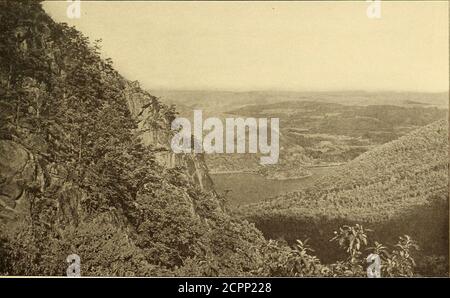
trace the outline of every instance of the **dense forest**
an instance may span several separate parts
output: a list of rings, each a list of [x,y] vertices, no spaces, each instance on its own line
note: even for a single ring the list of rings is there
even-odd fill
[[[112,61],[101,59],[99,43],[93,43],[73,28],[53,22],[42,9],[38,1],[2,1],[0,5],[1,109],[1,156],[2,194],[0,202],[3,274],[26,275],[63,275],[67,266],[64,259],[73,252],[81,256],[84,275],[145,275],[190,274],[203,274],[203,263],[211,264],[211,274],[243,275],[253,270],[258,251],[252,248],[264,243],[261,233],[252,226],[231,217],[225,212],[217,195],[207,187],[197,165],[203,163],[200,157],[190,156],[169,166],[164,157],[164,136],[170,134],[170,123],[175,115],[173,108],[163,105],[155,98],[118,74],[112,67]]]
[[[291,193],[269,200],[249,205],[239,210],[243,216],[253,222],[269,237],[276,235],[284,235],[286,239],[292,242],[300,236],[311,237],[314,243],[323,248],[317,252],[326,259],[331,260],[337,256],[329,248],[327,242],[322,239],[324,234],[330,233],[338,225],[345,223],[362,223],[373,230],[378,239],[389,242],[395,241],[397,233],[409,233],[418,239],[425,253],[447,256],[448,250],[448,121],[440,120],[410,133],[400,138],[365,153],[333,172],[318,179],[313,186],[303,191]]]
[[[386,276],[410,276],[416,274],[436,274],[416,266],[412,253],[419,246],[408,236],[396,235],[397,242],[388,248],[372,240],[370,231],[359,225],[334,226],[335,233],[320,235],[328,242],[331,237],[335,247],[343,252],[342,259],[331,262],[321,262],[304,239],[291,243],[269,240],[251,223],[232,214],[224,205],[223,198],[214,191],[203,157],[199,155],[174,156],[169,150],[170,124],[176,115],[175,107],[165,105],[134,82],[130,82],[115,70],[111,60],[102,58],[100,41],[93,42],[68,25],[56,23],[42,9],[40,1],[0,1],[0,275],[66,275],[68,254],[78,254],[81,258],[81,274],[87,276],[314,276],[366,276],[366,253],[377,252],[383,260],[382,273]],[[402,180],[418,177],[415,181],[423,183],[407,194],[406,206],[426,202],[432,198],[411,197],[423,186],[437,190],[431,194],[437,201],[442,195],[442,172],[446,167],[437,156],[405,177],[396,177],[392,167],[392,177]],[[379,201],[382,190],[371,192],[369,182],[378,182],[375,173],[358,185]],[[353,192],[343,184],[342,189],[329,193],[336,197],[326,204],[341,204],[344,192]],[[429,128],[432,136],[446,134],[446,130],[436,125]],[[394,203],[386,202],[374,210],[386,210]],[[391,192],[397,194],[402,186],[400,182],[391,182],[397,186]],[[433,269],[440,259],[430,259]],[[319,204],[317,211],[326,206]],[[365,208],[357,204],[355,208]]]

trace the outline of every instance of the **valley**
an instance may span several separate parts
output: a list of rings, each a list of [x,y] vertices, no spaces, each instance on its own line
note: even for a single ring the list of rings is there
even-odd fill
[[[231,107],[213,99],[220,95],[210,95],[210,101],[197,100],[194,107],[219,112],[222,117],[280,117],[280,159],[277,165],[262,167],[258,165],[258,156],[249,154],[206,154],[205,158],[216,190],[238,216],[252,222],[269,239],[276,239],[294,245],[297,239],[308,239],[320,259],[330,263],[343,258],[345,254],[336,247],[330,246],[329,240],[338,226],[360,224],[372,230],[371,237],[386,244],[394,245],[398,235],[408,234],[417,239],[423,253],[415,255],[421,264],[428,258],[442,257],[447,261],[448,243],[448,142],[447,138],[448,98],[443,94],[428,94],[419,100],[419,94],[386,93],[382,94],[358,93],[310,94],[306,96],[289,94],[288,98],[281,93],[275,98],[268,92],[254,93],[247,97],[242,93],[235,96],[241,100]],[[180,102],[183,111],[190,102]],[[258,104],[254,103],[259,95],[262,101]],[[172,94],[172,101],[176,102],[177,97]]]
[[[229,117],[280,118],[280,158],[277,164],[269,166],[259,166],[259,154],[206,154],[205,158],[210,172],[254,172],[272,179],[291,179],[311,175],[310,168],[321,166],[332,166],[347,163],[363,153],[383,144],[394,140],[418,128],[440,119],[447,118],[447,93],[432,93],[426,94],[414,93],[382,92],[272,92],[268,91],[250,92],[198,91],[160,91],[153,91],[165,103],[175,105],[180,116],[188,118],[192,116],[193,109],[201,109],[206,116],[222,118]]]

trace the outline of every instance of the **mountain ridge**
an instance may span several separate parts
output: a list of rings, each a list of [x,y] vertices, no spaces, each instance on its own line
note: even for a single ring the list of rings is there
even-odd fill
[[[247,223],[230,216],[212,187],[207,168],[201,155],[172,155],[168,141],[171,135],[170,124],[176,114],[174,108],[160,103],[155,97],[141,89],[138,83],[126,80],[113,68],[111,59],[101,59],[99,44],[91,42],[79,32],[66,24],[56,24],[42,9],[40,1],[1,1],[0,6],[0,106],[0,151],[2,158],[0,165],[0,254],[2,258],[0,272],[5,275],[66,275],[66,257],[71,254],[79,254],[83,265],[83,275],[110,276],[203,275],[250,275],[255,269],[260,252],[253,249],[265,243],[261,233]]]
[[[448,120],[440,120],[412,132],[398,139],[366,152],[330,174],[318,179],[312,187],[303,191],[286,194],[279,197],[241,207],[238,214],[252,222],[269,238],[275,235],[284,235],[290,241],[303,237],[316,237],[320,234],[333,232],[328,230],[341,223],[360,223],[375,230],[376,235],[382,240],[391,241],[390,236],[393,232],[414,235],[419,238],[421,245],[431,250],[448,251],[448,168]],[[440,239],[438,244],[430,246],[431,239]],[[416,225],[420,221],[424,225]],[[327,228],[327,221],[331,227]],[[432,213],[434,218],[429,218]],[[319,221],[324,224],[319,226]],[[289,232],[290,226],[293,233]]]

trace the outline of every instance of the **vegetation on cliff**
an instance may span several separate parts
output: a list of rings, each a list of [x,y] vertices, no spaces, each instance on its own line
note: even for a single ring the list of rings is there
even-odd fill
[[[220,200],[215,193],[189,179],[189,164],[167,166],[157,161],[161,146],[159,141],[147,142],[143,138],[136,106],[146,109],[148,125],[169,135],[171,121],[175,115],[173,108],[159,103],[157,99],[119,75],[114,69],[110,60],[101,58],[98,43],[92,43],[74,28],[53,22],[42,9],[38,1],[1,1],[0,6],[0,24],[1,140],[2,153],[12,148],[26,152],[23,161],[13,157],[2,160],[2,189],[19,189],[8,193],[1,200],[2,246],[3,274],[26,275],[65,275],[66,256],[73,253],[81,255],[84,275],[172,275],[190,269],[185,268],[208,260],[218,265],[215,274],[241,275],[253,269],[255,262],[249,262],[256,251],[253,247],[264,243],[261,234],[252,226],[231,217],[224,211]],[[19,175],[17,170],[22,162],[29,165],[37,175]]]

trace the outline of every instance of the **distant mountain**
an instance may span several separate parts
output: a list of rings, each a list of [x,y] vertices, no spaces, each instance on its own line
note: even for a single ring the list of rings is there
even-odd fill
[[[409,106],[413,103],[419,102],[431,106],[446,109],[448,108],[448,92],[431,93],[413,92],[389,92],[341,91],[324,91],[320,92],[294,91],[232,91],[210,90],[167,90],[151,89],[151,93],[160,98],[162,102],[185,107],[189,110],[194,107],[203,109],[209,112],[213,112],[220,113],[236,109],[248,105],[278,104],[283,102],[294,101],[308,101],[358,106],[379,105]]]
[[[280,160],[278,164],[270,167],[260,168],[256,159],[251,156],[229,155],[220,156],[207,154],[206,161],[212,171],[230,171],[251,170],[259,172],[269,177],[278,178],[300,177],[308,173],[306,167],[310,166],[341,163],[347,162],[378,145],[397,139],[411,131],[440,119],[447,118],[448,108],[439,108],[431,104],[427,105],[404,104],[403,98],[417,98],[411,95],[392,93],[383,96],[392,96],[391,104],[382,104],[381,95],[368,93],[348,93],[349,98],[342,98],[343,94],[338,92],[334,94],[312,93],[308,97],[292,98],[288,101],[276,101],[287,96],[281,91],[276,98],[275,94],[260,92],[239,93],[225,92],[191,92],[185,101],[175,100],[182,109],[181,116],[191,117],[194,109],[205,109],[206,116],[229,117],[280,118]],[[358,96],[365,105],[341,103],[346,100],[350,102],[352,97]],[[170,98],[179,96],[178,92],[168,92],[166,96]],[[194,94],[202,94],[205,98],[195,100]],[[378,104],[366,105],[374,101],[373,97],[381,100]],[[430,99],[422,93],[424,103]]]
[[[366,152],[329,175],[323,177],[316,182],[314,186],[302,192],[290,193],[273,199],[243,207],[241,212],[243,216],[256,224],[267,236],[282,235],[291,240],[303,237],[309,237],[319,242],[318,236],[331,231],[327,228],[327,223],[332,227],[340,223],[351,222],[362,223],[373,228],[380,239],[391,241],[393,234],[408,234],[419,239],[424,248],[431,251],[448,252],[448,121],[440,120],[410,133],[398,139]]]
[[[430,105],[427,103],[421,102],[410,100],[405,100],[404,103],[410,105]]]

